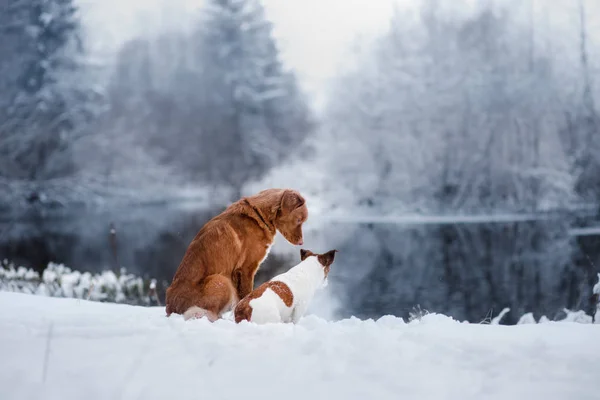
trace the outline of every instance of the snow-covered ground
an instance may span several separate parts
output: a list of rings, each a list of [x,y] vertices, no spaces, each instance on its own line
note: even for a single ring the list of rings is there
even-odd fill
[[[279,399],[461,399],[553,399],[600,399],[600,325],[562,322],[509,326],[460,323],[442,315],[430,314],[409,323],[390,315],[375,321],[353,319],[331,322],[312,316],[304,317],[298,325],[281,324],[260,326],[223,320],[213,324],[200,320],[185,322],[178,315],[166,319],[162,307],[148,308],[0,292],[0,396],[3,400],[22,399],[145,399]]]

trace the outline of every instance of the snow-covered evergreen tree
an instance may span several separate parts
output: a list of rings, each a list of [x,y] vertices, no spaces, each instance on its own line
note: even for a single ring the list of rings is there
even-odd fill
[[[89,96],[80,77],[82,48],[79,36],[79,24],[76,6],[72,0],[0,0],[0,69],[2,73],[0,78],[1,100],[0,120],[2,124],[0,131],[0,156],[3,160],[0,166],[0,175],[10,178],[36,181],[69,175],[73,172],[70,150],[71,135],[77,125],[89,110],[85,109]]]
[[[214,181],[225,180],[236,190],[234,197],[238,196],[243,184],[249,180],[260,176],[298,146],[312,129],[310,113],[293,75],[285,69],[280,60],[278,50],[273,36],[271,23],[267,20],[262,4],[257,0],[211,0],[207,2],[202,30],[203,41],[204,71],[209,81],[211,115],[220,122],[214,125],[219,129],[206,132],[216,143],[220,143],[228,149],[226,156],[209,146],[204,156],[211,159],[210,179]]]
[[[314,127],[311,111],[293,73],[284,67],[261,3],[255,0],[212,0],[203,5],[196,28],[189,34],[169,32],[155,36],[139,37],[125,43],[117,55],[115,67],[108,88],[109,110],[100,120],[94,137],[85,139],[86,151],[81,152],[82,168],[101,175],[108,183],[129,176],[143,185],[147,175],[153,176],[152,182],[161,181],[155,177],[169,175],[169,181],[213,185],[224,189],[237,199],[245,183],[260,176],[297,150]]]

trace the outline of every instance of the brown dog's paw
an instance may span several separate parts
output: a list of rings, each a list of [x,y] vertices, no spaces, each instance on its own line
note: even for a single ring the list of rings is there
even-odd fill
[[[191,307],[183,314],[184,320],[199,319],[205,317],[211,322],[215,322],[218,318],[218,317],[214,312],[206,310],[196,306]]]

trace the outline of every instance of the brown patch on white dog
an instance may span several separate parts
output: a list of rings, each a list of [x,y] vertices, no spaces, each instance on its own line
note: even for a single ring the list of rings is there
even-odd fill
[[[270,281],[262,284],[239,302],[236,307],[234,313],[235,322],[238,323],[244,320],[250,321],[252,316],[252,307],[249,305],[251,300],[261,297],[266,290],[270,289],[281,298],[283,302],[287,307],[291,307],[293,304],[293,294],[287,284],[277,281]]]

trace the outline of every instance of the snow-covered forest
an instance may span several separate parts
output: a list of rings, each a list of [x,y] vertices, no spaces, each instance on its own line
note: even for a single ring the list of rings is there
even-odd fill
[[[599,6],[585,1],[555,3],[550,8],[537,2],[508,0],[462,5],[436,0],[420,0],[417,6],[397,6],[384,22],[383,32],[348,49],[336,72],[321,90],[325,105],[316,109],[296,76],[294,66],[285,63],[263,4],[257,0],[204,0],[183,25],[125,39],[113,54],[101,58],[91,51],[94,25],[84,23],[90,5],[72,0],[2,0],[2,6],[0,175],[4,193],[2,207],[13,207],[24,202],[88,202],[128,190],[130,195],[163,193],[166,197],[182,188],[231,191],[230,199],[238,198],[246,186],[272,174],[271,180],[289,180],[332,206],[429,212],[531,211],[599,202],[600,153],[597,100],[600,90],[595,74],[598,68],[598,19],[587,22]],[[167,7],[182,8],[184,3],[174,2]]]
[[[3,206],[14,206],[24,201],[32,202],[43,196],[45,202],[68,206],[72,202],[86,205],[97,199],[126,194],[141,200],[146,193],[163,192],[164,197],[183,188],[224,187],[238,197],[244,184],[263,175],[293,150],[298,150],[306,137],[314,131],[315,123],[293,73],[282,63],[262,6],[258,1],[209,1],[198,11],[196,25],[191,32],[171,31],[148,37],[136,37],[126,41],[114,56],[103,60],[86,52],[86,38],[81,19],[82,8],[73,0],[16,1],[6,0],[2,5],[2,122],[0,177],[11,197],[3,197]]]
[[[600,5],[590,0],[543,2],[539,0],[443,1],[356,1],[290,2],[289,7],[276,0],[204,0],[133,2],[74,0],[0,0],[0,257],[40,270],[52,262],[95,271],[124,268],[168,283],[190,240],[210,215],[241,196],[269,187],[294,187],[309,199],[306,246],[339,246],[341,268],[332,272],[332,292],[341,315],[405,314],[417,304],[466,319],[481,320],[491,308],[513,307],[517,316],[533,310],[538,316],[566,308],[585,309],[600,263],[598,234],[593,228],[600,216]],[[392,222],[407,216],[469,216],[483,216],[480,223],[405,224]],[[262,280],[297,258],[296,250],[280,242],[267,263]],[[497,223],[486,217],[497,215],[530,215],[529,219]],[[194,205],[173,217],[172,205],[185,199]]]

